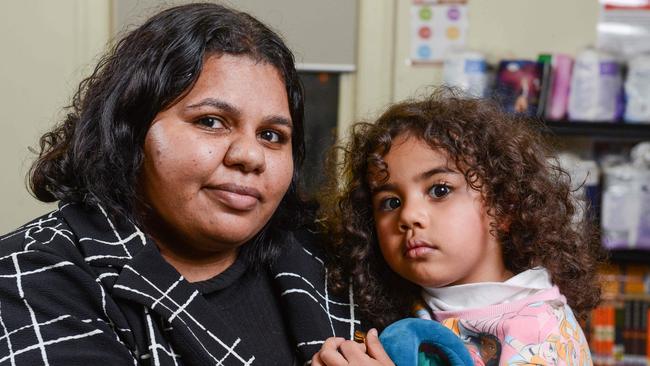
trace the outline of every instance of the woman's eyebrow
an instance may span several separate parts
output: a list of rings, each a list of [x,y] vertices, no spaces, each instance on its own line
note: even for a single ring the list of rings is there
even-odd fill
[[[206,98],[197,103],[192,104],[185,107],[185,109],[194,109],[203,107],[207,106],[219,109],[237,118],[242,117],[242,111],[238,108],[224,101],[214,98]],[[270,124],[283,125],[293,129],[293,125],[291,120],[283,116],[279,115],[272,115],[265,118],[264,121]]]
[[[197,103],[186,106],[185,109],[194,109],[208,106],[222,110],[237,117],[237,116],[241,116],[242,113],[240,109],[224,101],[214,98],[206,98]]]
[[[265,122],[269,124],[286,126],[292,130],[293,130],[293,125],[291,120],[285,117],[278,115],[273,115],[266,118],[265,117]]]

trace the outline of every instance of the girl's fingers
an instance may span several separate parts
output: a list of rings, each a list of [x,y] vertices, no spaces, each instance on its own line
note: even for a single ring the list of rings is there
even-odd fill
[[[382,365],[389,365],[394,366],[394,364],[390,358],[385,351],[378,337],[377,329],[372,328],[367,334],[365,342],[366,342],[367,352],[370,357],[378,361]]]
[[[335,366],[358,365],[371,366],[369,365],[394,366],[394,364],[389,358],[379,340],[376,329],[372,329],[367,335],[365,344],[339,338],[330,338],[325,341],[320,351],[312,357],[312,366]]]
[[[344,366],[349,364],[342,355],[338,352],[339,346],[346,340],[343,338],[339,338],[331,337],[326,340],[318,353],[313,356],[312,361],[312,365],[319,366]]]
[[[311,366],[326,366],[325,363],[324,365],[320,359],[319,353],[315,353],[311,360]]]
[[[358,361],[362,360],[367,358],[366,353],[366,347],[363,343],[359,343],[349,340],[345,340],[339,347],[340,352],[350,364],[357,364]]]

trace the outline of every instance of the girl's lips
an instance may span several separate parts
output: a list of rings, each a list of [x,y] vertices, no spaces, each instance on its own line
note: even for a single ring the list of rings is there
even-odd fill
[[[410,248],[406,250],[405,255],[407,258],[414,259],[424,256],[435,251],[435,249],[431,247],[423,246],[420,246],[416,247]]]
[[[425,241],[418,239],[411,239],[406,242],[405,256],[408,258],[415,259],[423,256],[433,252],[438,249],[436,246],[429,243]]]

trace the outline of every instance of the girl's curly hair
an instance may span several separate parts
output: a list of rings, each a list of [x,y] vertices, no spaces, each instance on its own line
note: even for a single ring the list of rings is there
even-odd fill
[[[421,139],[435,149],[441,149],[449,154],[471,187],[481,192],[489,214],[494,218],[492,232],[501,244],[506,267],[515,274],[537,266],[545,267],[578,316],[585,316],[599,301],[600,289],[596,281],[596,270],[603,253],[593,224],[588,220],[576,220],[576,204],[572,196],[569,175],[557,165],[548,161],[553,155],[535,122],[521,116],[507,114],[493,102],[459,96],[449,89],[441,89],[424,99],[410,100],[392,105],[373,123],[358,123],[353,126],[349,142],[335,151],[342,154],[341,163],[332,170],[332,177],[322,210],[324,222],[331,235],[329,271],[332,285],[339,290],[353,284],[356,298],[363,316],[380,327],[407,316],[419,295],[419,288],[398,276],[388,266],[379,250],[372,210],[371,191],[368,181],[369,168],[384,170],[388,179],[384,157],[390,150],[392,141],[398,136],[406,133]]]

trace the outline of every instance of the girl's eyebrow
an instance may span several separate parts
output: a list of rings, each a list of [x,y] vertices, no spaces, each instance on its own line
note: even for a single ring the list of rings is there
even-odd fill
[[[446,166],[442,166],[440,167],[436,167],[424,172],[419,174],[417,180],[419,180],[426,179],[438,174],[459,174],[457,171],[450,168]]]
[[[396,190],[396,186],[394,184],[388,183],[384,183],[386,184],[383,184],[373,188],[371,188],[371,195],[375,195],[381,192],[388,191],[392,191]]]
[[[460,174],[460,173],[446,166],[442,166],[438,167],[435,167],[417,175],[416,181],[420,181],[429,178],[438,174]],[[371,195],[379,194],[377,193],[381,192],[388,191],[393,191],[397,189],[396,185],[392,183],[385,183],[371,189]]]

